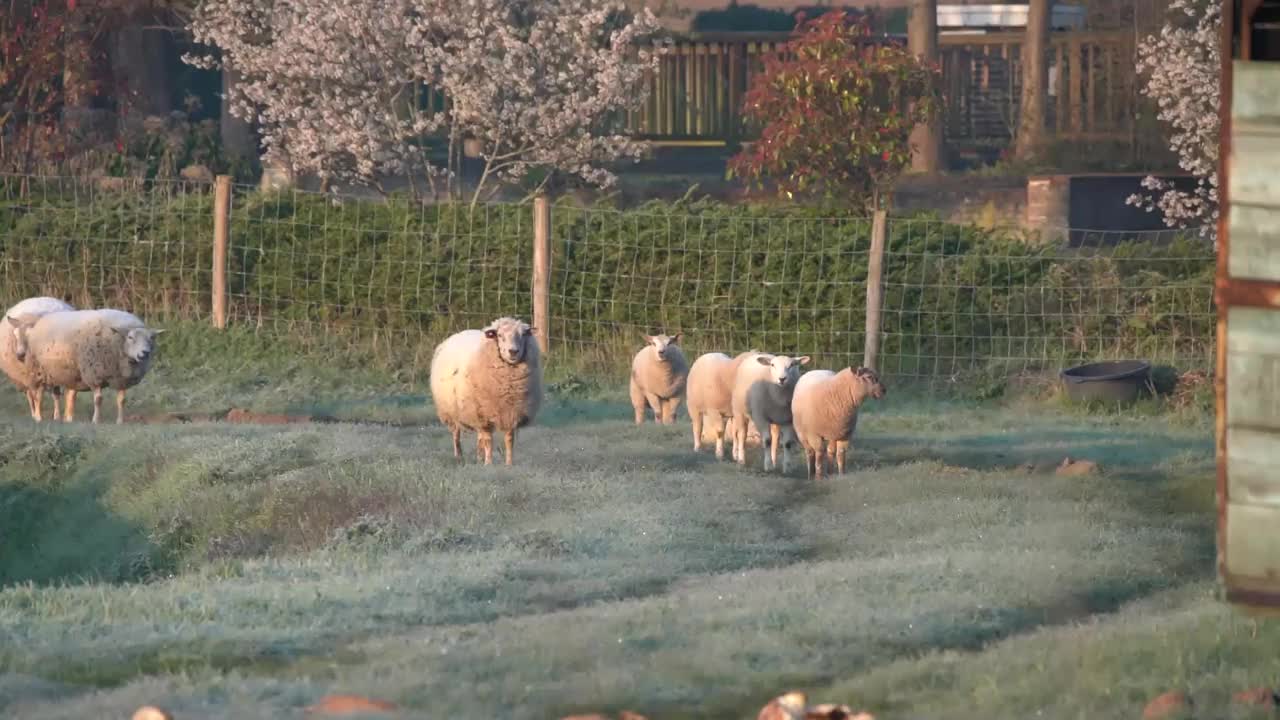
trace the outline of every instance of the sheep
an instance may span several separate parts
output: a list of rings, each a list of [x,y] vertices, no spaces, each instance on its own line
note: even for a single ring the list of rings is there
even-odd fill
[[[117,424],[123,424],[127,390],[140,382],[149,370],[155,354],[155,340],[165,330],[148,328],[142,320],[128,312],[112,309],[53,312],[40,316],[5,316],[17,329],[16,355],[24,362],[29,355],[33,366],[36,392],[48,387],[62,387],[66,393],[65,422],[73,422],[76,391],[92,390],[94,394],[93,424],[100,421],[103,388],[116,389]]]
[[[454,458],[461,458],[461,433],[464,428],[477,433],[477,459],[487,465],[493,462],[493,432],[504,432],[506,465],[512,465],[516,431],[534,421],[543,400],[543,382],[540,349],[531,326],[513,317],[501,317],[482,330],[464,330],[449,337],[435,349],[430,370],[430,387],[438,418],[452,433]]]
[[[653,409],[655,423],[674,424],[678,406],[685,393],[689,366],[678,344],[683,333],[672,335],[645,336],[646,344],[633,358],[630,380],[630,396],[635,415],[635,425],[643,424],[646,406]]]
[[[52,297],[33,297],[22,301],[9,308],[3,321],[0,321],[0,368],[18,388],[24,392],[31,417],[37,422],[43,421],[41,409],[43,399],[42,394],[37,394],[33,389],[33,368],[18,359],[15,354],[15,345],[17,341],[18,328],[7,320],[7,316],[38,316],[53,312],[67,311],[76,309],[72,305]],[[61,388],[51,387],[51,391],[54,396],[54,421],[60,420]]]
[[[825,471],[828,453],[833,454],[841,474],[845,473],[845,456],[849,441],[856,427],[859,408],[868,397],[882,399],[885,395],[885,388],[875,371],[864,367],[849,367],[836,372],[828,370],[813,370],[802,375],[794,388],[792,400],[792,416],[796,434],[806,454],[806,476],[821,479]]]
[[[753,348],[732,358],[721,352],[706,353],[698,357],[690,368],[686,385],[686,402],[692,425],[695,452],[701,452],[704,421],[710,421],[715,438],[715,457],[722,460],[724,456],[724,439],[728,432],[732,414],[732,386],[738,367],[749,357],[759,353]]]
[[[731,397],[734,451],[734,459],[741,465],[745,465],[748,422],[753,423],[760,435],[763,449],[767,430],[769,438],[769,452],[763,453],[763,469],[768,472],[771,463],[776,469],[778,451],[783,431],[791,425],[791,396],[800,374],[800,368],[810,361],[809,356],[791,357],[783,355],[758,354],[738,367]],[[784,446],[784,474],[788,461],[788,448]]]

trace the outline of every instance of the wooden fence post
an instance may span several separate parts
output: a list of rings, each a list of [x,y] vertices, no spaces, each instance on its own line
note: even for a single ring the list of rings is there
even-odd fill
[[[874,370],[877,366],[880,344],[883,264],[887,241],[887,210],[876,210],[873,217],[872,232],[867,281],[867,297],[864,354],[863,366]]]
[[[227,283],[226,278],[231,192],[231,177],[226,175],[218,175],[215,181],[214,208],[214,233],[212,271],[212,318],[213,326],[218,329],[225,329],[227,323],[226,308]]]
[[[537,195],[533,203],[534,221],[533,273],[532,285],[533,299],[533,325],[543,353],[550,353],[549,331],[550,327],[549,303],[550,298],[551,251],[550,247],[551,225],[551,208],[548,198],[544,195]]]

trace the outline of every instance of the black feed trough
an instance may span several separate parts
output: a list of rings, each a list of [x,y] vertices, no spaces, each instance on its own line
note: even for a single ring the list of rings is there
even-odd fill
[[[1068,398],[1076,402],[1100,401],[1108,403],[1132,403],[1150,384],[1150,365],[1147,361],[1129,360],[1086,364],[1062,370],[1061,375]]]

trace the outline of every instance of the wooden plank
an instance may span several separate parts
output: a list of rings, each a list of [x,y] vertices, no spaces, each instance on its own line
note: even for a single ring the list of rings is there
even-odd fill
[[[1226,382],[1226,422],[1228,427],[1243,426],[1258,429],[1280,429],[1280,310],[1243,307],[1229,307],[1226,312],[1229,331],[1227,335]]]
[[[1276,587],[1275,578],[1280,577],[1280,527],[1280,508],[1243,504],[1232,501],[1228,505],[1228,521],[1226,531],[1226,540],[1229,551],[1226,556],[1226,573],[1234,579],[1253,580],[1275,591]]]
[[[1220,273],[1215,279],[1215,303],[1219,308],[1242,307],[1280,309],[1280,286],[1273,282],[1236,278],[1227,278],[1223,269],[1225,263],[1220,256]]]
[[[1234,121],[1232,132],[1232,153],[1228,177],[1232,187],[1232,202],[1260,206],[1280,206],[1280,130],[1280,123],[1272,125],[1259,122],[1247,124],[1241,121]]]
[[[1231,99],[1231,117],[1237,121],[1269,121],[1280,120],[1280,94],[1276,88],[1280,86],[1280,66],[1272,62],[1253,62],[1237,60],[1233,62],[1233,95]]]
[[[1271,506],[1280,509],[1280,477],[1274,471],[1276,459],[1280,457],[1280,430],[1274,430],[1228,425],[1226,450],[1229,467],[1229,496],[1234,503]]]
[[[1275,200],[1276,207],[1261,207],[1232,203],[1228,209],[1229,231],[1233,239],[1232,250],[1228,258],[1228,271],[1233,279],[1244,278],[1280,282],[1280,243],[1275,242],[1280,236],[1280,197]]]

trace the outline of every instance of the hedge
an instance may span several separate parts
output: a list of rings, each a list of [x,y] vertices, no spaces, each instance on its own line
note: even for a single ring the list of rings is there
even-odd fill
[[[552,342],[579,352],[637,342],[640,331],[683,330],[693,350],[761,348],[815,354],[828,363],[856,362],[862,353],[870,221],[809,208],[766,208],[704,202],[652,203],[628,211],[557,204],[553,212]],[[1177,237],[1085,248],[1043,242],[1022,233],[986,230],[921,218],[891,219],[885,270],[882,369],[890,374],[947,376],[993,362],[1027,366],[1035,361],[1125,355],[1162,359],[1208,358],[1213,336],[1213,249],[1197,238]],[[371,331],[436,338],[461,327],[474,327],[502,314],[531,315],[532,210],[529,205],[431,206],[396,197],[386,201],[345,200],[300,193],[238,194],[234,200],[229,277],[232,319],[301,332]],[[206,317],[209,312],[212,217],[210,192],[149,191],[32,193],[33,201],[6,192],[0,205],[0,299],[7,304],[36,293],[63,296],[81,305],[113,304],[158,317]]]

